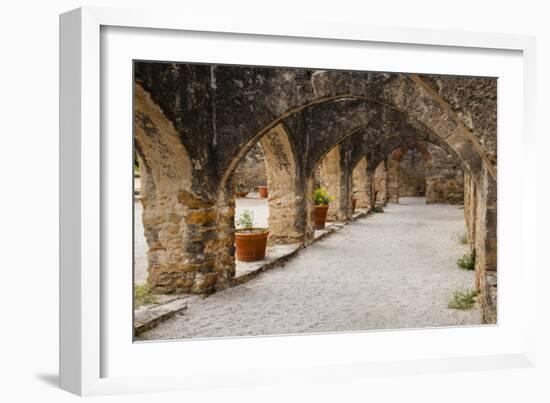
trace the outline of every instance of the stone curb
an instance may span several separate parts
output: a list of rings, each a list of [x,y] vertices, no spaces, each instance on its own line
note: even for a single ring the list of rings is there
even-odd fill
[[[272,261],[244,274],[235,277],[232,283],[232,286],[240,285],[256,277],[260,273],[276,267],[282,266],[289,260],[297,254],[300,250],[304,249],[303,244],[294,250],[286,254],[279,257]]]
[[[170,301],[163,304],[147,306],[137,310],[134,313],[134,336],[137,336],[142,333],[155,327],[163,321],[168,319],[173,316],[186,310],[189,303],[196,299],[201,298],[200,296],[184,296],[182,297],[178,297]]]

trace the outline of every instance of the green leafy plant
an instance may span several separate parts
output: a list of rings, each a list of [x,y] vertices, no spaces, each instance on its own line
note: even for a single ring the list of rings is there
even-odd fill
[[[452,309],[465,310],[469,310],[475,305],[476,299],[474,299],[478,296],[479,292],[474,290],[467,290],[465,291],[455,291],[452,298],[448,303],[448,307]]]
[[[461,259],[460,257],[457,261],[457,265],[461,268],[465,270],[475,270],[476,253],[474,248],[472,252],[465,254]]]
[[[134,296],[135,306],[138,307],[145,305],[152,304],[157,304],[158,302],[157,297],[151,293],[151,288],[146,284],[141,285],[134,285]]]
[[[240,213],[236,221],[236,225],[239,230],[251,230],[253,227],[254,217],[254,213],[250,210],[247,209]]]
[[[314,201],[315,205],[328,205],[332,199],[332,198],[328,193],[326,189],[322,187],[320,187],[314,190]]]
[[[245,192],[246,190],[245,186],[243,186],[245,185],[244,184],[240,183],[240,182],[236,184],[235,188],[237,192]]]

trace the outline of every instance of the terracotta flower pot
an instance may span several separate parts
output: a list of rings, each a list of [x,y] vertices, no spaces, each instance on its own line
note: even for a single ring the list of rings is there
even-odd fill
[[[237,191],[236,194],[237,197],[242,198],[246,197],[249,192],[247,191]]]
[[[251,262],[265,259],[267,239],[269,231],[258,229],[252,229],[257,232],[239,231],[235,232],[235,238],[236,254],[237,260],[245,262]]]
[[[351,201],[352,201],[352,214],[354,214],[356,209],[357,198],[353,197]]]
[[[314,229],[319,230],[323,229],[325,228],[326,216],[327,218],[328,205],[315,205],[313,214],[314,228]]]
[[[267,186],[259,186],[257,187],[259,194],[259,196],[262,198],[267,198],[268,196],[268,190]]]

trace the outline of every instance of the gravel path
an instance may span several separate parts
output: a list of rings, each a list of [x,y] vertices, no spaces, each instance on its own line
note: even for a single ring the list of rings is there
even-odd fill
[[[463,311],[448,309],[446,304],[454,291],[474,288],[474,273],[458,269],[456,259],[466,252],[466,248],[457,244],[456,235],[465,232],[463,210],[456,206],[436,205],[425,205],[422,198],[403,198],[400,205],[387,205],[384,214],[376,214],[352,223],[336,233],[304,250],[284,267],[271,270],[245,284],[218,293],[192,304],[185,313],[160,324],[154,329],[141,335],[142,339],[173,339],[177,338],[239,336],[422,327],[480,324],[478,309]]]

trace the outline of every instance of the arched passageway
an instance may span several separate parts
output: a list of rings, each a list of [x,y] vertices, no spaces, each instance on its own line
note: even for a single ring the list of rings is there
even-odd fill
[[[433,144],[418,142],[413,144],[403,145],[391,152],[387,160],[389,187],[389,201],[398,203],[400,197],[425,197],[428,204],[464,204],[464,173],[460,164],[456,157],[443,149]]]
[[[350,220],[351,199],[355,190],[361,194],[361,204],[372,207],[378,202],[385,203],[392,198],[392,159],[388,157],[393,150],[404,145],[425,143],[440,147],[464,173],[465,215],[472,248],[477,251],[476,272],[484,322],[494,322],[496,313],[496,80],[480,78],[314,70],[304,69],[248,67],[136,61],[134,95],[135,147],[141,159],[143,224],[148,247],[148,282],[154,292],[175,293],[211,293],[229,287],[235,275],[234,232],[236,169],[250,151],[259,144],[264,154],[269,192],[269,222],[271,243],[299,242],[308,245],[313,237],[311,217],[313,206],[311,195],[314,187],[316,168],[321,165],[321,176],[330,177],[335,187],[331,215],[335,220]]]

